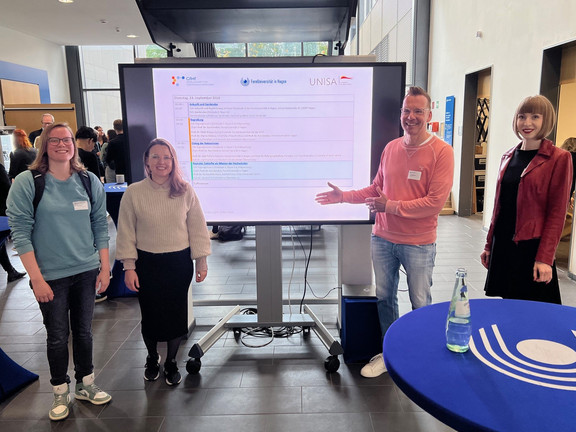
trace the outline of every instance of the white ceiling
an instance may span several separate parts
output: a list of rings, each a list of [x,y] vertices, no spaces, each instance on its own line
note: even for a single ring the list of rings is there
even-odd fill
[[[135,0],[76,0],[70,4],[64,4],[56,0],[0,0],[0,26],[8,28],[61,45],[144,45],[153,43],[142,18]],[[139,38],[127,38],[127,34],[136,34]]]

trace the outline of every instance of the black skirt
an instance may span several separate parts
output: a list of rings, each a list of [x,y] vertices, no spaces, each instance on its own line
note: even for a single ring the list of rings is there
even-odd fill
[[[188,331],[188,290],[194,274],[194,267],[190,255],[190,247],[181,251],[156,254],[138,250],[138,259],[136,263],[136,270],[140,285],[138,297],[142,316],[141,329],[143,337],[157,341],[168,341],[186,335]]]
[[[533,268],[540,240],[536,239],[521,241],[517,244],[511,240],[503,240],[494,235],[487,278],[485,285],[485,292],[487,296],[497,296],[507,299],[529,300],[561,304],[561,299],[558,278],[555,262],[552,266],[552,280],[548,284],[533,281]]]

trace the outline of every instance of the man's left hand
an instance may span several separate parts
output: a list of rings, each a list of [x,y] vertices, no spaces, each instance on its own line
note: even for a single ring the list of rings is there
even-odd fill
[[[379,187],[377,187],[378,196],[374,197],[370,197],[365,199],[365,203],[372,213],[381,212],[385,212],[388,199]]]

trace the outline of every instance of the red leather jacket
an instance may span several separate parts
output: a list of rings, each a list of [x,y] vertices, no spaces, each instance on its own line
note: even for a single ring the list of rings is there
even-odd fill
[[[536,257],[537,261],[552,265],[563,228],[567,210],[572,179],[572,161],[570,153],[555,146],[550,140],[544,139],[536,155],[521,175],[517,199],[516,231],[513,240],[518,241],[540,238],[540,244]],[[521,144],[509,150],[502,156],[497,183],[494,209],[485,247],[487,251],[491,250],[494,231],[494,225],[500,211],[500,193],[502,177],[516,149],[520,148]]]

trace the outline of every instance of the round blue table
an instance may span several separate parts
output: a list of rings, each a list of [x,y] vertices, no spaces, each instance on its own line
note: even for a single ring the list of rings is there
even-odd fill
[[[471,300],[472,336],[469,351],[462,354],[450,352],[446,347],[445,324],[449,306],[448,302],[431,305],[408,313],[395,322],[386,333],[383,350],[385,362],[391,377],[401,390],[418,405],[444,423],[460,431],[576,431],[576,308],[537,302],[495,299]]]

